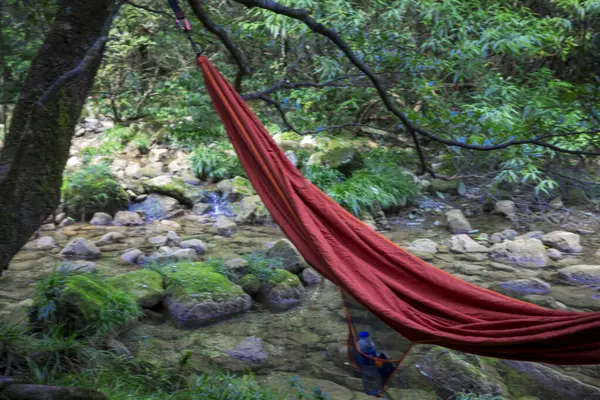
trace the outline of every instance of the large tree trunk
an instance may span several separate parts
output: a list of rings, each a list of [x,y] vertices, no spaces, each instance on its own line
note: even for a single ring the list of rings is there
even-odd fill
[[[69,155],[69,149],[75,126],[101,60],[107,31],[117,10],[114,0],[83,1],[79,0],[60,0],[59,10],[44,43],[33,62],[13,115],[4,148],[0,151],[0,273],[7,268],[9,261],[37,230],[41,224],[56,208],[60,200],[60,191],[63,170]]]

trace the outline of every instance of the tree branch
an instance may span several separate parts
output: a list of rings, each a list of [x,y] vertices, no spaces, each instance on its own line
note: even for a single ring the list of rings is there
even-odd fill
[[[207,30],[217,36],[229,51],[238,67],[238,73],[235,80],[234,86],[238,92],[240,92],[242,80],[246,75],[250,75],[251,73],[245,54],[236,46],[225,30],[212,21],[203,6],[201,0],[189,0],[189,3],[196,16],[201,22]]]
[[[326,27],[312,18],[306,10],[288,7],[271,0],[233,0],[250,8],[257,7],[301,21],[314,32],[327,38],[337,46],[346,56],[352,64],[369,78],[382,100],[387,110],[396,116],[402,123],[407,132],[416,138],[415,133],[426,137],[441,144],[479,151],[486,151],[503,149],[513,146],[528,144],[547,148],[559,152],[581,155],[600,156],[600,152],[595,152],[565,149],[555,145],[541,141],[537,138],[517,140],[510,140],[494,145],[474,145],[461,142],[456,140],[443,138],[413,123],[403,112],[398,109],[390,97],[382,82],[374,72],[354,53],[350,47],[338,33]],[[572,133],[576,135],[580,133]]]

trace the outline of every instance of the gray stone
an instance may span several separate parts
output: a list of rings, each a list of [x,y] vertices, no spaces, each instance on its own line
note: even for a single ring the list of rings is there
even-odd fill
[[[517,237],[518,233],[515,230],[511,229],[507,229],[505,230],[504,230],[499,234],[503,235],[501,236],[507,240],[513,240]]]
[[[489,249],[473,240],[470,236],[463,234],[453,235],[450,240],[450,251],[457,253],[488,253]]]
[[[68,257],[84,259],[95,259],[101,257],[101,252],[94,244],[83,238],[77,238],[70,241],[60,253],[61,257]]]
[[[235,281],[240,279],[248,273],[248,265],[249,267],[248,261],[242,258],[236,258],[225,261],[224,266],[227,271],[229,276]]]
[[[13,383],[5,386],[0,392],[0,398],[16,400],[109,400],[105,394],[92,390],[75,387],[51,386],[46,385],[24,384],[19,384]]]
[[[181,241],[181,239],[177,233],[173,231],[168,231],[167,233],[167,237],[168,245],[173,246],[179,246]]]
[[[560,269],[557,274],[558,279],[563,282],[580,285],[588,285],[592,284],[595,285],[600,283],[600,265],[573,265],[571,266]]]
[[[562,231],[554,231],[549,233],[542,236],[542,242],[546,245],[553,248],[565,253],[578,253],[582,251],[582,248],[580,244],[580,236],[574,233]]]
[[[96,273],[97,271],[96,265],[94,262],[82,260],[76,260],[78,261],[66,262],[61,264],[57,269],[58,272],[69,273]]]
[[[121,257],[122,260],[129,264],[137,264],[139,257],[143,255],[142,251],[138,249],[133,249],[126,251]]]
[[[115,225],[124,226],[137,226],[144,225],[144,222],[138,213],[127,211],[120,211],[115,214],[114,221],[113,221]]]
[[[177,261],[195,261],[198,259],[197,254],[195,250],[190,248],[191,249],[178,249],[173,251],[170,255],[171,256]]]
[[[183,301],[172,295],[166,297],[165,304],[169,313],[173,319],[180,327],[187,328],[198,328],[233,316],[248,311],[252,306],[252,300],[246,293],[235,298],[222,301],[201,301],[197,302]]]
[[[472,229],[471,225],[464,215],[462,211],[458,209],[453,209],[445,213],[446,221],[447,226],[451,233],[456,234],[464,234],[469,233]]]
[[[177,199],[181,203],[190,208],[195,204],[202,201],[204,198],[202,191],[199,187],[189,185],[182,180],[169,175],[162,175],[143,182],[147,193],[157,193]]]
[[[136,179],[141,177],[141,168],[138,162],[131,162],[126,168],[124,172],[125,173],[125,177],[129,178],[133,178]]]
[[[67,219],[67,214],[63,212],[58,214],[57,214],[54,219],[54,221],[58,226],[66,217]]]
[[[181,248],[186,249],[192,249],[198,254],[202,254],[206,252],[206,248],[207,248],[204,242],[198,239],[188,239],[190,240],[181,241],[180,244],[179,244]]]
[[[436,254],[438,251],[438,244],[430,239],[417,239],[409,244],[407,247],[409,249],[413,249],[417,251],[422,252]]]
[[[263,342],[260,338],[253,336],[250,337],[246,338],[241,342],[232,350],[230,350],[224,352],[239,360],[251,364],[261,364],[270,356],[263,348]]]
[[[234,234],[237,230],[237,224],[228,218],[222,215],[217,217],[217,220],[214,225],[217,230],[217,234],[220,236],[229,237]]]
[[[99,244],[101,245],[106,244],[111,244],[122,240],[126,238],[125,234],[124,234],[120,232],[109,232],[102,236],[102,237],[98,243]]]
[[[51,250],[57,247],[57,245],[53,237],[45,236],[30,242],[25,245],[23,249],[30,250]]]
[[[244,198],[234,206],[238,209],[238,213],[235,218],[235,223],[242,225],[257,225],[266,223],[270,218],[270,214],[264,205],[259,196],[249,196]]]
[[[206,203],[199,203],[195,204],[191,212],[197,215],[202,215],[206,213],[210,210],[211,207],[210,204]]]
[[[285,152],[285,155],[291,163],[295,166],[299,165],[298,164],[298,159],[296,155],[293,150],[289,150]]]
[[[546,267],[549,263],[549,259],[545,248],[542,242],[537,239],[528,239],[524,240],[506,241],[502,243],[495,244],[490,250],[490,258],[495,261],[505,263],[517,265],[522,267],[535,268]]]
[[[112,223],[113,219],[109,214],[101,212],[96,212],[93,216],[89,224],[102,226],[105,225],[109,225]]]
[[[321,277],[314,269],[310,268],[306,268],[301,272],[300,277],[301,281],[307,286],[313,286],[321,282],[322,278]]]
[[[291,287],[283,285],[271,285],[267,284],[262,286],[259,292],[258,300],[268,308],[269,310],[277,312],[288,310],[300,304],[303,298],[305,291],[302,285]]]
[[[300,273],[304,269],[308,267],[308,265],[300,253],[290,241],[286,239],[281,239],[275,243],[268,253],[268,257],[275,258],[282,260],[282,269],[284,269],[295,274]]]
[[[514,239],[517,240],[529,239],[533,238],[536,239],[541,240],[544,233],[541,231],[531,231],[523,235],[518,236]]]
[[[158,235],[160,236],[155,236],[148,239],[148,242],[153,245],[156,246],[165,246],[167,243],[167,237],[162,235]]]
[[[234,189],[231,180],[221,180],[217,185],[217,189],[220,194],[222,199],[225,200],[229,199],[229,198],[233,192]]]
[[[501,243],[505,240],[501,233],[496,233],[492,234],[489,240],[490,243],[494,244]]]
[[[555,261],[563,259],[563,255],[560,251],[556,249],[550,248],[551,249],[547,249],[547,253],[550,259],[555,260]]]
[[[154,148],[156,149],[151,149],[148,154],[148,161],[151,163],[162,162],[166,160],[168,153],[168,149],[164,148]]]
[[[150,221],[159,220],[181,209],[181,205],[177,199],[161,194],[151,193],[153,194],[148,195],[145,200],[131,205],[129,209],[136,212],[143,211],[145,214],[145,218]]]
[[[539,279],[532,278],[530,279],[521,279],[504,282],[499,283],[494,289],[509,295],[528,295],[532,294],[541,295],[545,295],[549,293],[551,288],[551,285]]]
[[[41,226],[40,229],[42,231],[49,231],[56,230],[56,225],[53,223],[49,223]]]
[[[514,202],[510,200],[502,200],[495,203],[494,213],[506,216],[508,218],[513,219],[516,215],[516,206]]]

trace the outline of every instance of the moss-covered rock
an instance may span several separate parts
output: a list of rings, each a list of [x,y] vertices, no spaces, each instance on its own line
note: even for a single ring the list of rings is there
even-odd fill
[[[159,304],[163,299],[165,295],[165,290],[163,286],[163,279],[159,273],[149,270],[138,270],[116,276],[108,279],[108,282],[120,289],[133,295],[140,306],[144,308],[152,308]]]
[[[460,181],[454,180],[449,181],[440,179],[431,179],[429,187],[428,185],[428,190],[432,193],[438,192],[445,193],[458,194],[458,189],[460,185]],[[493,203],[492,206],[493,208]]]
[[[167,271],[168,276],[166,305],[173,319],[182,327],[195,328],[250,310],[252,303],[250,297],[238,286],[233,283],[225,276],[217,272],[212,268],[201,263],[181,263]]]
[[[293,273],[298,273],[305,269],[308,265],[300,253],[292,243],[287,239],[281,239],[269,250],[268,255],[270,258],[282,260],[282,268]]]
[[[239,176],[235,176],[231,181],[232,185],[232,195],[233,195],[239,198],[256,195],[256,192],[248,179]]]
[[[134,296],[119,289],[108,282],[91,275],[66,275],[56,273],[41,281],[36,288],[36,295],[30,313],[32,325],[36,330],[49,331],[58,327],[64,335],[95,336],[101,336],[118,327],[137,318],[141,313]]]
[[[240,286],[244,291],[246,293],[252,296],[256,295],[259,291],[261,286],[261,282],[259,278],[252,274],[248,274],[243,277],[238,282]]]
[[[345,175],[350,176],[355,171],[361,169],[364,165],[364,160],[360,152],[355,147],[339,147],[329,151],[322,156],[322,161],[334,169],[336,169]]]
[[[70,216],[77,218],[81,218],[90,219],[96,212],[104,212],[111,215],[122,209],[126,209],[129,203],[129,196],[111,174],[105,169],[100,166],[93,166],[84,168],[65,177],[62,188],[62,196]]]
[[[571,188],[565,197],[565,203],[570,206],[586,205],[590,204],[590,200],[586,193],[583,189],[579,188]]]
[[[174,198],[183,204],[191,208],[197,203],[204,199],[201,189],[187,184],[182,180],[173,177],[169,175],[162,175],[143,183],[145,190],[149,193],[155,193],[160,194]]]
[[[274,269],[266,281],[262,286],[259,293],[259,301],[273,311],[284,311],[300,304],[304,294],[304,289],[298,277],[290,272],[282,269]]]
[[[269,212],[265,205],[262,202],[259,196],[256,195],[243,198],[243,200],[236,204],[234,208],[237,212],[235,219],[235,223],[243,225],[254,225],[266,223],[271,217]]]

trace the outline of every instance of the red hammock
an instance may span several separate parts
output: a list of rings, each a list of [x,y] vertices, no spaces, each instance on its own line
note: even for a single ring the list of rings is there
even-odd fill
[[[207,89],[228,133],[229,137],[252,184],[285,234],[305,258],[317,271],[337,285],[397,332],[415,343],[435,344],[464,352],[499,358],[560,364],[600,364],[600,313],[581,313],[550,310],[487,290],[461,280],[413,256],[354,217],[313,185],[292,165],[242,98],[204,56],[199,56],[198,61],[204,76]]]

